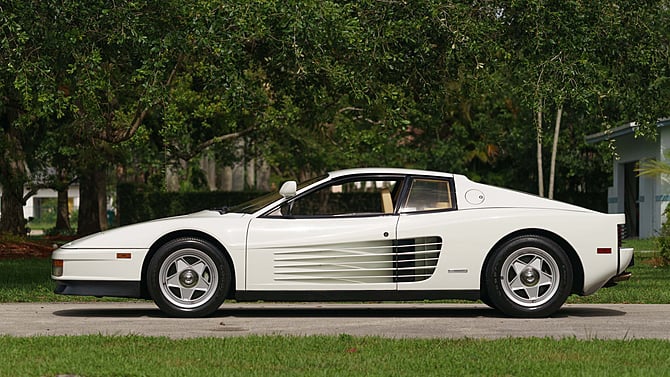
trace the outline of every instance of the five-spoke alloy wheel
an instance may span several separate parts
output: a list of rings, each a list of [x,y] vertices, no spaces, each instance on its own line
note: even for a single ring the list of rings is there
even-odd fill
[[[511,239],[497,249],[485,267],[484,284],[485,293],[492,306],[508,315],[522,317],[542,317],[550,315],[561,307],[571,292],[573,275],[571,264],[564,250],[556,243],[546,238],[535,236],[524,236]]]
[[[208,315],[218,309],[225,299],[229,291],[232,279],[231,269],[225,257],[213,245],[206,241],[192,238],[180,238],[169,242],[160,247],[149,263],[147,284],[149,292],[157,305],[165,312],[170,315],[182,317],[199,317]]]

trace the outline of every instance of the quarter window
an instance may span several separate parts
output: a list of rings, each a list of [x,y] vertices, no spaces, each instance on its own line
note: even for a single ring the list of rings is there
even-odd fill
[[[401,212],[406,213],[424,211],[446,210],[455,209],[455,205],[453,185],[452,180],[430,179],[413,179],[406,202]]]

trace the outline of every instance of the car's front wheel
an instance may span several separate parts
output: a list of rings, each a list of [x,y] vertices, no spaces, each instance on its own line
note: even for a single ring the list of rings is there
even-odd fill
[[[545,317],[552,314],[560,308],[570,294],[573,276],[570,260],[564,250],[556,243],[546,238],[534,236],[524,236],[509,240],[499,247],[486,265],[484,281],[485,285],[484,289],[492,306],[508,315],[518,317]]]
[[[171,241],[159,248],[149,263],[147,273],[147,287],[154,301],[162,311],[171,316],[182,317],[200,317],[208,315],[216,311],[225,299],[230,288],[232,279],[231,269],[225,257],[210,243],[204,240],[193,238],[179,238]]]

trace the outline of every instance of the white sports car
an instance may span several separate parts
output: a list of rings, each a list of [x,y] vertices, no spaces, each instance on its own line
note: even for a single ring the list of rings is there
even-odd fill
[[[217,310],[226,299],[276,301],[478,299],[510,316],[546,317],[559,309],[570,294],[587,295],[631,276],[625,270],[633,262],[633,249],[621,247],[625,215],[610,215],[535,196],[473,182],[460,175],[418,170],[365,168],[338,171],[298,184],[294,181],[285,182],[279,191],[232,208],[201,211],[193,214],[151,221],[110,230],[68,243],[52,254],[52,277],[57,283],[56,293],[71,295],[111,296],[153,299],[160,309],[171,316],[188,317],[206,316]]]

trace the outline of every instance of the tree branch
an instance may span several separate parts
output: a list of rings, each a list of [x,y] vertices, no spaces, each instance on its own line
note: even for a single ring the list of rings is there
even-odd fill
[[[215,144],[221,143],[221,142],[243,136],[255,130],[255,127],[250,127],[242,131],[228,134],[215,137],[199,144],[196,148],[198,152],[203,150]]]
[[[113,143],[117,143],[125,141],[131,138],[138,130],[144,121],[150,110],[162,102],[162,99],[158,99],[146,106],[142,107],[142,101],[138,99],[138,103],[136,113],[130,126],[123,131],[118,133],[112,133],[112,136],[108,136],[106,132],[102,132],[100,139]],[[182,60],[180,55],[171,71],[164,86],[169,88],[174,80]]]
[[[205,141],[199,144],[194,148],[189,150],[190,151],[183,152],[175,145],[171,146],[171,154],[179,159],[186,161],[190,161],[192,159],[204,150],[216,144],[243,136],[255,130],[255,127],[250,127],[246,129],[238,132],[236,132],[227,134],[215,137]]]

